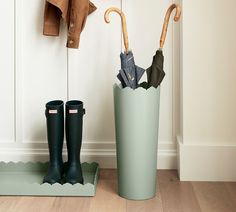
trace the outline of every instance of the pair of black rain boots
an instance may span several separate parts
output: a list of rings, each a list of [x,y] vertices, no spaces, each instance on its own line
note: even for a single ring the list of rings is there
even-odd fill
[[[66,111],[66,119],[65,123],[66,127],[66,140],[68,155],[68,162],[64,164],[63,163],[62,153],[64,136],[64,105],[63,101],[59,100],[54,100],[56,101],[51,101],[46,104],[46,111],[45,111],[47,123],[47,132],[49,152],[50,158],[48,170],[47,174],[44,178],[43,182],[51,184],[58,183],[62,183],[62,179],[65,179],[65,182],[72,184],[79,183],[83,184],[83,178],[80,160],[80,155],[82,140],[83,116],[85,114],[85,110],[83,107],[83,102],[75,100],[69,101],[65,103]]]

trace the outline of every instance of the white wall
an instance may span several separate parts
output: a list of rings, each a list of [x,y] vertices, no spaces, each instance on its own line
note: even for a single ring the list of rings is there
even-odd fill
[[[11,0],[0,2],[0,24],[3,31],[0,37],[0,90],[1,94],[0,127],[0,160],[8,161],[13,160],[46,160],[48,155],[46,140],[46,130],[44,112],[45,102],[55,99],[61,99],[65,101],[69,99],[79,99],[84,101],[87,113],[84,117],[84,138],[83,150],[84,160],[96,160],[104,167],[115,167],[115,148],[112,85],[117,81],[115,77],[120,66],[119,55],[121,48],[121,39],[120,20],[117,15],[112,15],[110,25],[105,24],[103,17],[105,9],[111,6],[122,7],[127,17],[130,46],[134,53],[137,64],[146,68],[151,64],[152,57],[158,47],[164,14],[171,1],[152,0],[148,2],[141,0],[126,0],[122,2],[118,0],[92,0],[99,9],[89,17],[84,31],[81,37],[81,43],[79,51],[65,48],[66,38],[65,23],[60,37],[46,37],[42,35],[44,0]],[[175,168],[176,162],[175,137],[178,126],[177,93],[178,78],[174,72],[178,69],[178,61],[175,56],[173,37],[172,23],[170,23],[168,35],[164,51],[165,55],[165,65],[166,77],[162,85],[161,96],[159,156],[159,168]]]
[[[235,14],[236,0],[231,0],[225,1],[221,0],[217,1],[212,0],[204,1],[203,0],[197,1],[182,0],[183,7],[182,30],[182,42],[181,95],[182,110],[181,119],[182,127],[181,134],[179,138],[179,169],[181,180],[225,180],[229,181],[236,180],[236,170],[235,166],[236,156],[236,117],[235,113],[236,103],[236,62],[235,58],[236,52],[236,30],[235,26],[236,12]]]

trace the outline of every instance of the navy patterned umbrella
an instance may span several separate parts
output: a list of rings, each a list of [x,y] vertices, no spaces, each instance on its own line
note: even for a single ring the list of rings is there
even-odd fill
[[[129,50],[128,36],[127,32],[126,21],[125,16],[123,12],[117,8],[109,8],[105,13],[105,20],[108,24],[110,22],[109,19],[109,15],[112,11],[116,12],[120,15],[122,23],[123,39],[124,37],[125,52],[120,54],[121,64],[121,69],[118,74],[117,77],[120,81],[122,85],[123,89],[125,87],[129,87],[133,89],[135,89],[139,86],[138,83],[145,71],[144,69],[136,65],[135,64],[133,53]]]
[[[123,87],[132,87],[130,88],[135,89],[138,87],[138,83],[145,71],[144,69],[139,67],[135,65],[134,56],[133,58],[133,54],[131,51],[127,53],[122,53],[120,54],[121,64],[121,70],[120,70],[118,75],[117,76],[118,79],[120,80]]]

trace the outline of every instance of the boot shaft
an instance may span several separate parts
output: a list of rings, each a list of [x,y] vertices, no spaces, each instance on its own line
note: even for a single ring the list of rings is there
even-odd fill
[[[50,163],[55,163],[57,165],[58,161],[62,162],[62,153],[64,134],[64,105],[63,101],[59,100],[54,100],[56,101],[51,101],[46,104],[46,108],[45,112],[47,125],[47,132],[48,144],[50,156]]]
[[[83,117],[84,113],[85,115],[85,111],[83,108],[83,102],[74,100],[72,101],[68,101],[66,104],[66,136],[68,155],[68,163],[80,163],[80,153],[82,142],[83,119]]]

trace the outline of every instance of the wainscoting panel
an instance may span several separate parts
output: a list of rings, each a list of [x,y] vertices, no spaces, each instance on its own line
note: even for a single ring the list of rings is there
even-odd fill
[[[0,46],[0,56],[1,54],[0,63],[0,106],[0,143],[5,142],[14,142],[15,138],[15,128],[14,121],[15,109],[14,105],[15,97],[15,89],[14,84],[15,80],[14,75],[15,70],[14,63],[14,35],[15,31],[14,24],[15,15],[14,14],[15,10],[14,5],[14,0],[10,0],[6,1],[0,1],[0,23],[1,27]]]
[[[38,0],[27,0],[29,1],[22,0],[21,3],[17,9],[22,11],[17,21],[19,21],[21,31],[17,31],[21,34],[21,41],[18,40],[22,52],[16,56],[20,57],[21,63],[20,71],[21,75],[19,81],[21,79],[22,89],[18,94],[21,98],[18,104],[22,108],[22,112],[21,116],[15,118],[22,119],[21,122],[17,127],[21,128],[22,132],[22,137],[17,139],[23,142],[31,142],[46,141],[45,124],[45,103],[51,100],[59,99],[66,100],[67,98],[67,50],[65,46],[66,42],[65,23],[62,23],[60,34],[60,37],[50,37],[42,35],[43,29],[43,21],[44,1]]]

